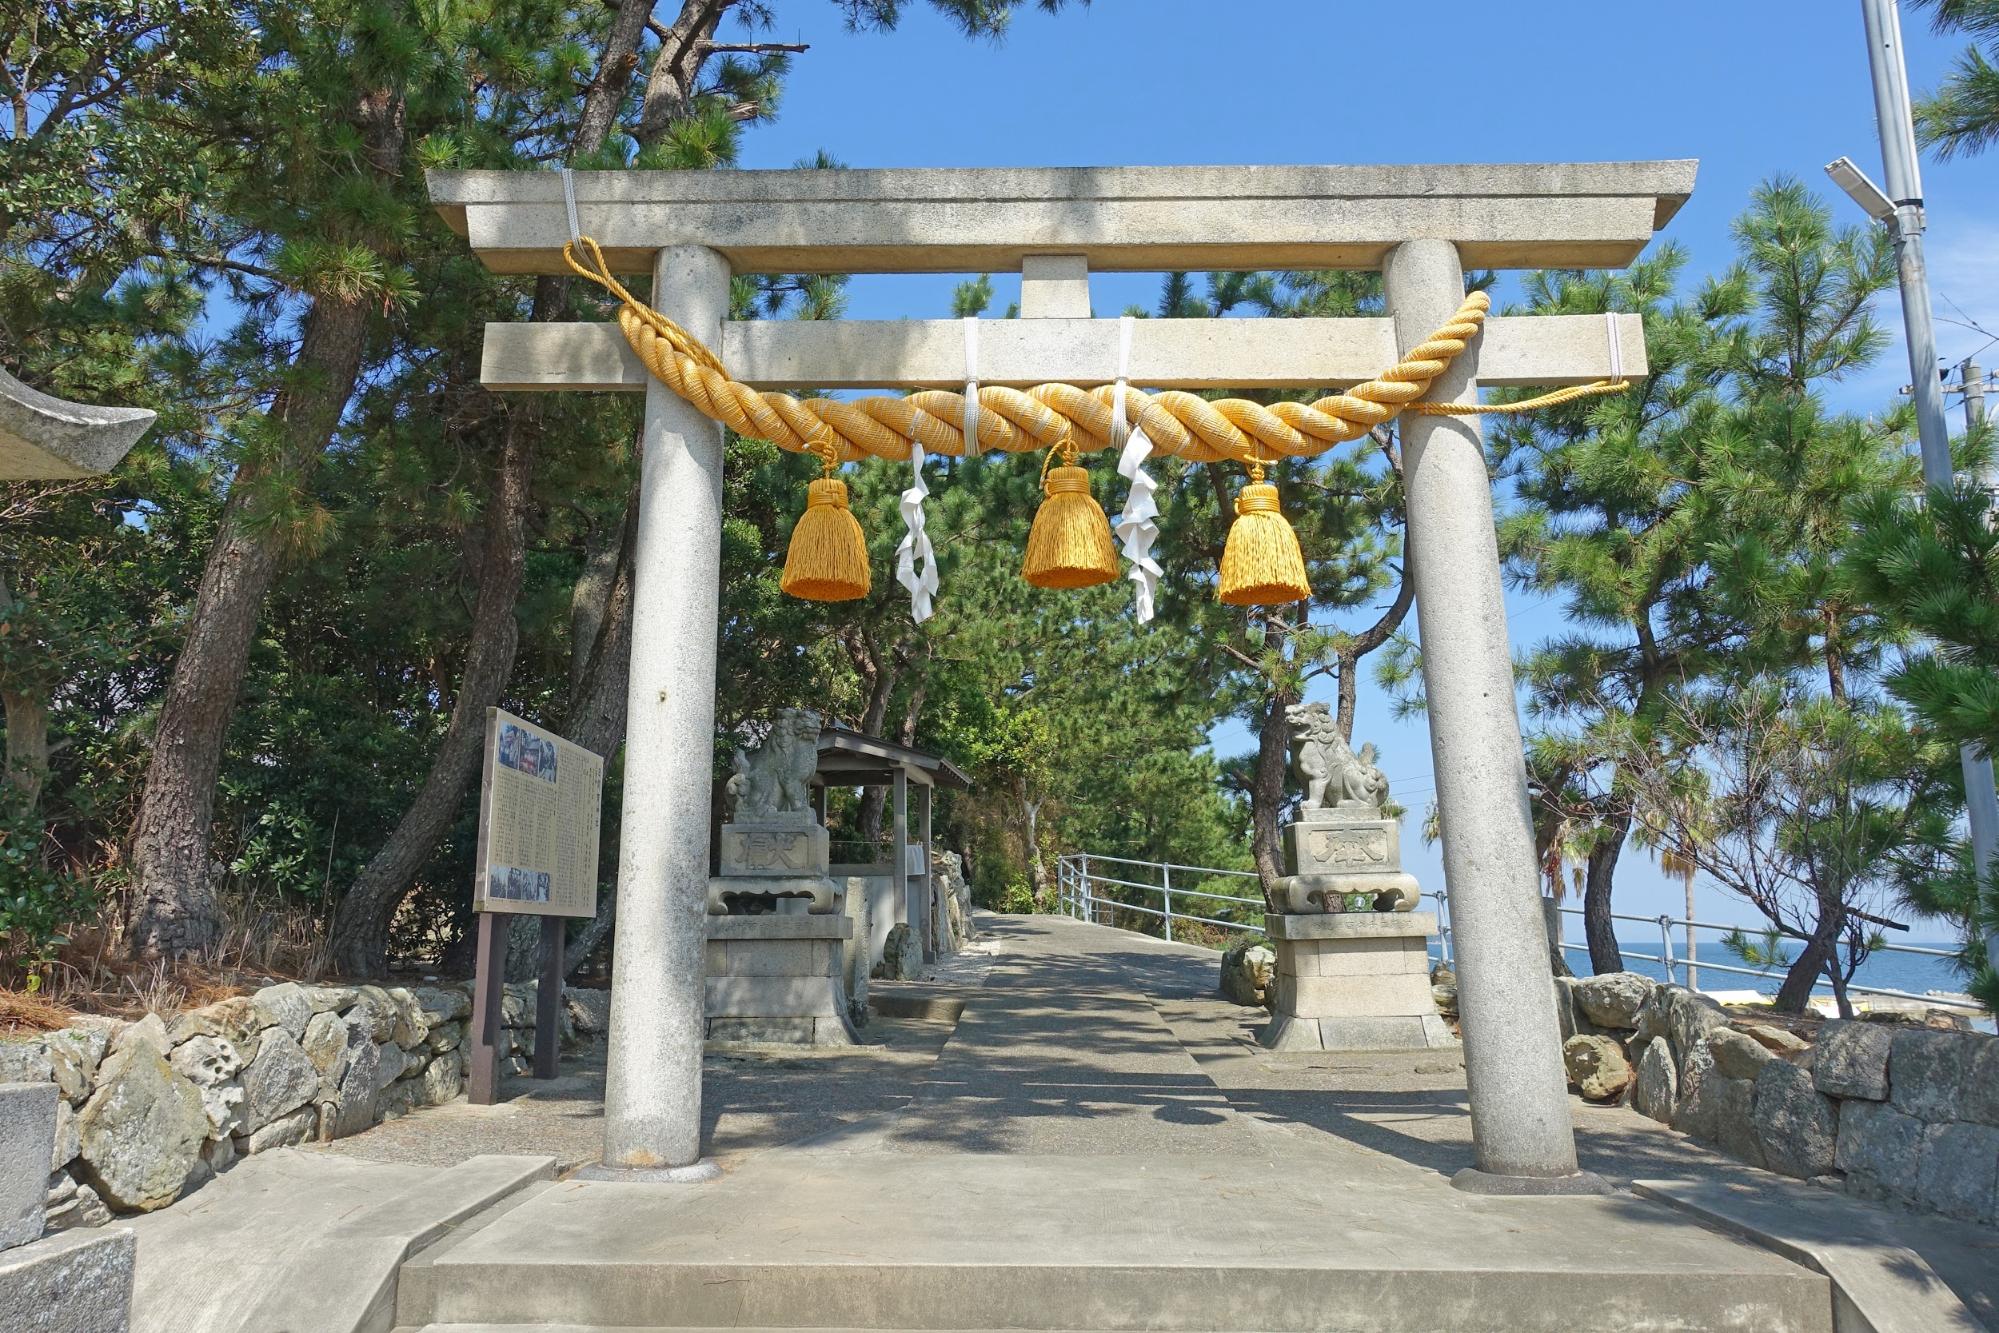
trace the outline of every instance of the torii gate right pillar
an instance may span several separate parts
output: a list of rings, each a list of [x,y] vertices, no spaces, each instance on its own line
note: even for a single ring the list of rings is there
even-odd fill
[[[1477,418],[1405,415],[1400,418],[1410,575],[1414,577],[1425,690],[1456,957],[1459,999],[1477,1165],[1453,1179],[1460,1188],[1483,1193],[1607,1193],[1603,1180],[1578,1169],[1539,891],[1523,750],[1516,707],[1491,489]],[[1444,240],[1405,241],[1393,250],[1384,269],[1385,293],[1401,347],[1413,347],[1456,310],[1465,292],[1458,247]],[[1474,399],[1473,356],[1449,366],[1428,395],[1439,402]]]

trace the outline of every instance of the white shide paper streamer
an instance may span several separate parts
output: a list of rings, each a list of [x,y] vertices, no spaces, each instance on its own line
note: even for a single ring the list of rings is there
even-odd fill
[[[912,621],[921,624],[933,614],[933,598],[939,586],[933,547],[927,535],[923,505],[929,493],[923,474],[925,455],[919,442],[911,440],[912,484],[900,494],[899,509],[906,526],[906,532],[897,549],[896,575],[898,582],[910,592]]]
[[[1129,565],[1127,576],[1134,584],[1134,609],[1138,624],[1148,623],[1154,616],[1154,597],[1163,568],[1149,555],[1158,534],[1156,519],[1159,512],[1154,496],[1157,484],[1142,466],[1154,447],[1142,428],[1128,428],[1126,397],[1131,345],[1135,321],[1130,315],[1120,318],[1118,371],[1114,388],[1112,442],[1124,441],[1116,470],[1130,482],[1127,498],[1114,529],[1122,543],[1121,550]]]

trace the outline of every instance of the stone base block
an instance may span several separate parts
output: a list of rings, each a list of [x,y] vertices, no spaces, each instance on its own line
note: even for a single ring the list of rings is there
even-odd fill
[[[1267,921],[1276,959],[1272,999],[1273,1019],[1260,1036],[1263,1044],[1273,1050],[1366,1051],[1438,1049],[1457,1045],[1434,1005],[1428,969],[1427,940],[1436,927],[1432,915],[1411,913],[1354,913],[1270,916]]]
[[[0,1253],[0,1328],[13,1333],[126,1333],[129,1327],[136,1246],[135,1233],[127,1228],[65,1232]]]
[[[1259,1033],[1260,1044],[1273,1051],[1350,1052],[1385,1052],[1456,1048],[1459,1044],[1441,1016],[1403,1016],[1312,1019],[1279,1014]]]
[[[1356,895],[1377,912],[1407,913],[1413,911],[1419,901],[1420,891],[1418,881],[1406,872],[1395,871],[1383,873],[1318,873],[1291,875],[1277,880],[1274,886],[1279,899],[1291,914],[1347,912],[1349,899]]]
[[[36,1240],[43,1232],[47,1182],[53,1160],[60,1095],[56,1083],[0,1083],[0,1249]]]
[[[1347,874],[1393,872],[1401,870],[1399,851],[1399,820],[1374,818],[1324,817],[1327,812],[1319,811],[1321,818],[1304,820],[1285,826],[1284,843],[1288,856],[1287,865],[1293,874]]]
[[[1380,1017],[1419,1017],[1437,1014],[1428,976],[1417,972],[1388,975],[1307,976],[1289,975],[1280,970],[1275,981],[1273,1011],[1311,1018]]]
[[[813,822],[808,814],[799,820],[765,823],[743,822],[722,825],[718,847],[718,866],[722,876],[783,877],[825,877],[829,871],[830,844],[827,829]]]
[[[709,918],[708,965],[705,999],[707,1035],[711,1040],[841,1046],[855,1042],[844,983],[844,947],[854,928],[850,918],[798,915]]]
[[[774,916],[777,902],[787,899],[809,899],[808,913],[812,915],[832,915],[841,912],[841,889],[830,879],[824,877],[725,875],[710,878],[706,910],[710,916]]]

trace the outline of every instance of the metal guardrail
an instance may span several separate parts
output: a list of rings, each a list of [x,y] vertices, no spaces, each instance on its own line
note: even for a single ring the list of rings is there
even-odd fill
[[[1263,935],[1264,898],[1217,894],[1185,887],[1188,881],[1224,877],[1258,881],[1255,872],[1117,857],[1090,853],[1066,853],[1058,859],[1058,906],[1064,914],[1100,924],[1116,925],[1100,919],[1104,909],[1131,912],[1161,921],[1165,940],[1173,942],[1175,921],[1190,921],[1248,934]],[[1782,970],[1759,969],[1676,956],[1671,932],[1678,926],[1726,932],[1739,927],[1662,915],[1650,917],[1613,913],[1611,920],[1647,924],[1660,930],[1661,954],[1655,955],[1624,951],[1623,957],[1660,964],[1668,982],[1675,980],[1675,968],[1681,969],[1679,981],[1698,991],[1698,973],[1704,970],[1751,977],[1774,983],[1782,982]],[[1936,1006],[1982,1010],[1976,1001],[1849,983],[1848,993],[1910,1000]],[[1191,899],[1225,902],[1255,908],[1253,922],[1230,921],[1173,909],[1175,902]],[[1421,893],[1438,910],[1438,958],[1447,965],[1454,960],[1453,933],[1446,891]],[[1158,907],[1096,893],[1098,885],[1158,895]],[[1948,950],[1884,943],[1876,951],[1946,958],[1955,956]],[[1562,941],[1564,951],[1587,951],[1587,945]],[[1559,907],[1561,915],[1582,917],[1581,908]],[[1813,991],[1831,990],[1830,981],[1817,980]],[[1183,887],[1174,887],[1174,873],[1180,873]],[[1115,867],[1117,874],[1103,873],[1102,867]]]

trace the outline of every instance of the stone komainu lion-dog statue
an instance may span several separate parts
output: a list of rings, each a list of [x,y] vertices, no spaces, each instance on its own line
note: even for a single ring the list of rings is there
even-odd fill
[[[733,760],[734,773],[724,789],[734,803],[734,818],[739,821],[765,821],[810,813],[810,781],[818,765],[818,740],[822,724],[820,715],[810,710],[794,708],[780,710],[763,742],[752,749],[737,748]]]
[[[1357,756],[1342,735],[1327,703],[1293,704],[1286,708],[1293,770],[1303,789],[1303,810],[1379,808],[1387,797],[1387,780],[1375,764],[1376,752],[1373,744],[1365,745]]]

